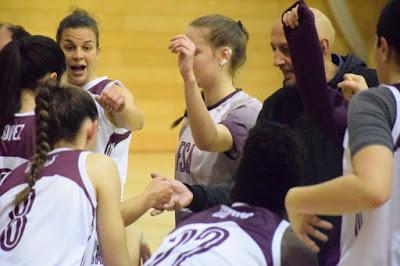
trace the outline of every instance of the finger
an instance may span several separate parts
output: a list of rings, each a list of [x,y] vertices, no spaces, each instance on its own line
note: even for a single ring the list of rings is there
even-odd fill
[[[297,5],[293,8],[294,18],[296,22],[296,26],[298,26],[299,22],[298,7],[298,5]]]
[[[180,34],[176,35],[169,40],[172,42],[178,39],[184,38],[186,36],[183,34]]]
[[[176,49],[175,53],[178,53],[183,55],[188,56],[191,54],[189,50],[188,49],[184,47],[179,47],[181,48]]]
[[[333,228],[333,224],[320,218],[316,216],[315,216],[311,218],[310,224],[312,224],[312,225],[320,228],[329,230]]]
[[[306,228],[307,235],[313,236],[315,238],[321,241],[326,242],[328,239],[328,237],[324,234],[312,226],[308,225]]]
[[[308,247],[314,252],[316,253],[319,252],[319,246],[306,235],[304,233],[300,238],[306,245]]]
[[[284,26],[288,27],[287,16],[287,12],[285,13],[284,14],[282,18],[282,22],[284,25]]]

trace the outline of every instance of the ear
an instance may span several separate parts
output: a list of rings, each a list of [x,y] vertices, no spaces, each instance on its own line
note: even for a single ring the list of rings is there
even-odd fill
[[[49,79],[56,80],[57,80],[57,73],[56,72],[52,72],[49,77]]]
[[[325,56],[329,54],[330,54],[330,45],[328,40],[327,39],[323,39],[321,40],[320,41],[320,45],[322,50],[323,56]]]
[[[230,59],[232,55],[232,49],[229,47],[223,47],[219,49],[218,54],[219,65],[222,66],[226,64]]]
[[[86,130],[86,148],[90,150],[94,151],[94,150],[96,146],[96,140],[98,124],[98,120],[94,120],[96,121],[91,121],[91,123],[89,125]]]
[[[389,44],[385,38],[385,37],[380,36],[378,42],[380,45],[379,44],[376,48],[381,56],[383,61],[388,61],[390,58],[392,53],[391,48]]]

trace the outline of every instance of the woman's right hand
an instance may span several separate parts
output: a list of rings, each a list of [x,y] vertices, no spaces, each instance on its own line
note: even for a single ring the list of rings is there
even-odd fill
[[[174,53],[179,53],[178,62],[180,72],[184,80],[190,80],[195,78],[193,70],[193,65],[196,48],[195,44],[184,34],[180,34],[173,37],[170,41],[169,50]]]

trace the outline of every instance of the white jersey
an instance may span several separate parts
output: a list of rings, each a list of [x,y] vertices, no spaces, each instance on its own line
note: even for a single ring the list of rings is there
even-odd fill
[[[229,95],[213,106],[208,107],[209,113],[212,119],[215,124],[222,124],[228,128],[233,138],[233,146],[231,150],[224,152],[210,152],[202,151],[196,147],[188,120],[185,118],[180,137],[179,144],[176,155],[175,178],[188,184],[219,184],[231,180],[233,175],[237,168],[241,157],[245,141],[247,138],[248,132],[255,124],[259,112],[260,112],[262,105],[258,100],[250,96],[241,90],[237,90]]]
[[[127,178],[128,159],[129,151],[129,146],[132,136],[131,131],[124,128],[117,128],[109,121],[104,112],[104,109],[95,100],[99,115],[99,121],[97,141],[95,152],[104,154],[112,158],[117,165],[119,171],[121,183],[121,193],[123,193],[123,189]],[[93,95],[100,95],[103,90],[114,85],[114,84],[124,88],[126,87],[119,81],[112,81],[108,79],[108,77],[103,76],[91,81],[82,88],[88,91]]]
[[[4,178],[0,184],[0,265],[90,265],[96,248],[95,241],[97,237],[96,228],[96,213],[97,203],[95,190],[87,174],[85,165],[88,152],[62,148],[54,150],[50,153],[38,179],[26,200],[16,207],[13,202],[17,194],[28,185],[25,176],[28,163],[21,165]]]
[[[165,265],[171,266],[184,265],[198,266],[213,265],[217,265],[221,266],[226,265],[250,265],[252,266],[281,265],[281,246],[283,235],[289,227],[289,223],[265,209],[236,203],[231,207],[223,205],[217,206],[199,213],[194,214],[184,221],[172,232],[166,237],[158,249],[145,264],[146,266]]]
[[[399,138],[400,132],[400,93],[395,87],[387,86],[390,89],[396,100],[397,110],[396,119],[392,131],[393,144],[394,150],[393,173],[392,188],[389,200],[380,207],[370,210],[355,214],[343,215],[341,238],[341,254],[339,264],[343,266],[347,265],[351,266],[355,265],[372,266],[393,266],[400,265],[400,167],[400,154],[396,143]],[[343,169],[345,175],[352,172],[351,158],[348,141],[348,132],[346,132],[344,143],[344,149]]]
[[[0,181],[3,176],[20,165],[28,161],[33,154],[35,145],[34,141],[35,129],[35,115],[33,111],[32,112],[20,113],[15,113],[13,123],[6,124],[1,135],[0,144]]]

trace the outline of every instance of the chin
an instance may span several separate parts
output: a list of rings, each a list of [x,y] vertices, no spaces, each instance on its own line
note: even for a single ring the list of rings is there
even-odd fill
[[[294,79],[285,79],[283,82],[284,86],[287,87],[294,87],[298,84],[296,84],[296,80]]]

